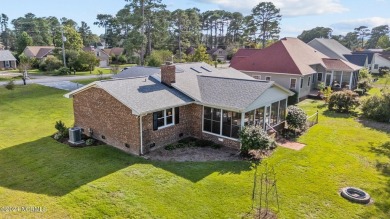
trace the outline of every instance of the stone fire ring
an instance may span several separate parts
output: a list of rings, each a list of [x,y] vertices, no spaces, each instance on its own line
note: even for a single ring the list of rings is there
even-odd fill
[[[370,195],[366,192],[358,188],[350,187],[346,187],[341,189],[341,196],[350,201],[357,203],[363,204],[367,204],[369,203],[371,199]]]

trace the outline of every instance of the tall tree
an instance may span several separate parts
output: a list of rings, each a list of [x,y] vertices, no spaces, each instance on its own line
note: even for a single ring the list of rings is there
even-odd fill
[[[94,25],[97,25],[99,27],[103,27],[105,31],[104,32],[104,37],[107,44],[108,39],[107,41],[108,30],[110,23],[113,17],[111,16],[113,15],[105,14],[98,14],[96,19],[98,20],[95,23],[94,21]]]
[[[86,22],[82,21],[80,27],[78,28],[78,32],[80,35],[82,39],[84,47],[85,46],[89,46],[94,43],[98,42],[98,40],[99,40],[97,36],[93,34],[90,28]]]
[[[21,54],[27,46],[31,46],[33,45],[33,41],[32,36],[31,38],[27,32],[22,32],[17,38],[16,45],[18,55],[19,54]]]
[[[381,36],[387,36],[389,33],[389,26],[387,25],[382,25],[372,28],[370,35],[370,37],[367,41],[366,44],[366,48],[375,48],[377,45],[378,41]]]
[[[277,39],[279,38],[280,28],[280,23],[282,15],[280,13],[280,9],[276,8],[274,4],[271,2],[260,2],[259,4],[252,9],[252,14],[254,21],[255,24],[257,28],[257,31],[260,31],[260,38],[262,43],[262,47],[264,48],[266,44],[267,40],[273,39]]]
[[[83,42],[80,34],[71,26],[63,26],[64,36],[66,39],[65,43],[64,41],[65,49],[68,50],[80,50],[83,46]],[[57,45],[62,45],[62,37],[60,32],[58,32],[55,38],[56,44]]]
[[[5,49],[9,49],[9,39],[10,31],[8,27],[8,23],[9,19],[7,15],[5,14],[1,14],[0,19],[0,37],[2,42],[3,42]]]
[[[365,37],[366,37],[370,35],[370,31],[367,26],[359,26],[361,27],[354,28],[354,30],[358,37],[360,37],[361,41],[361,48],[364,48],[364,41]]]
[[[376,47],[384,49],[390,48],[390,40],[388,35],[385,35],[381,36],[378,40]]]
[[[298,38],[306,43],[307,43],[316,38],[323,38],[327,39],[331,38],[332,29],[331,28],[321,27],[315,27],[315,28],[308,30],[304,30],[299,36],[298,34]]]

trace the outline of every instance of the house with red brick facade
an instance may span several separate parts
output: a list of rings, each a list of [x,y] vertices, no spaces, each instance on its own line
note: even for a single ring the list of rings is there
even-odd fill
[[[266,130],[272,127],[276,127],[284,124],[287,105],[287,98],[294,94],[288,90],[271,81],[262,81],[256,80],[234,69],[217,69],[205,63],[197,63],[175,64],[168,63],[161,66],[160,72],[155,74],[128,78],[118,78],[94,82],[65,95],[69,98],[73,98],[75,126],[82,128],[83,133],[129,153],[140,155],[144,154],[153,149],[172,143],[189,136],[213,141],[219,144],[238,149],[240,148],[239,132],[245,125],[257,125],[262,127]]]

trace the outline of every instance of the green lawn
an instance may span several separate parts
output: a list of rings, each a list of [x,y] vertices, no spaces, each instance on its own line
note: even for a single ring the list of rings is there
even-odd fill
[[[253,186],[254,166],[248,162],[209,162],[199,163],[155,162],[128,155],[108,146],[101,146],[75,149],[58,143],[49,137],[55,131],[53,126],[56,120],[63,120],[69,127],[73,123],[72,100],[61,97],[66,92],[37,85],[18,86],[16,90],[9,91],[0,86],[0,206],[40,206],[45,208],[45,213],[11,212],[0,211],[0,218],[189,218],[240,218],[251,210],[251,197]],[[320,101],[305,100],[300,105],[310,114],[320,110],[319,123],[297,140],[308,145],[299,152],[279,147],[271,157],[265,160],[269,165],[273,165],[277,174],[280,209],[279,218],[390,218],[390,138],[389,133],[374,129],[356,121],[354,116],[327,112]],[[374,203],[367,206],[351,203],[338,196],[338,190],[346,186],[355,186],[367,190],[373,197]]]

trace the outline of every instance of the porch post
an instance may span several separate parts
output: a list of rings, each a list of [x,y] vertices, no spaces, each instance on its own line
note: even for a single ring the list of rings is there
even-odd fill
[[[243,113],[245,112],[241,113],[241,129],[243,129],[245,124],[245,120],[244,122],[245,118],[245,113]]]
[[[350,83],[349,84],[350,90],[353,90],[354,89],[354,85],[353,87],[352,83],[354,72],[351,72],[350,79]]]
[[[332,88],[334,75],[334,70],[332,70],[331,76],[330,85],[328,86],[331,86]]]
[[[343,75],[343,71],[341,71],[340,85],[340,89],[342,85]]]

